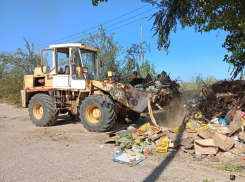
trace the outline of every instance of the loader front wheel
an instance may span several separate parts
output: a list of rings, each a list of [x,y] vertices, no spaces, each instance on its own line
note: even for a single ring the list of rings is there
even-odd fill
[[[50,96],[42,93],[40,93],[33,96],[30,101],[29,108],[29,115],[34,125],[35,124],[37,126],[44,127],[52,125],[54,125],[57,121],[58,116],[59,112],[55,111],[53,102]]]
[[[99,132],[107,131],[109,129],[114,125],[116,118],[116,113],[115,106],[113,102],[109,97],[102,95],[92,95],[84,99],[80,107],[79,115],[81,122],[86,129],[90,131]]]

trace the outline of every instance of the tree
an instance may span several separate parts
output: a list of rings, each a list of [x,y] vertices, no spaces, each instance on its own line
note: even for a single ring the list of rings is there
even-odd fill
[[[140,75],[143,79],[144,78],[148,75],[146,74],[150,74],[152,77],[156,78],[156,75],[155,68],[154,64],[149,61],[146,59],[142,65],[140,67]]]
[[[97,6],[99,2],[107,2],[109,0],[91,0],[93,5],[93,6]]]
[[[135,69],[140,73],[140,77],[146,75],[146,71],[150,71],[153,75],[155,74],[154,69],[154,65],[147,61],[144,65],[140,65],[142,53],[141,48],[141,44],[131,44],[130,48],[128,48],[124,51],[122,46],[119,45],[118,42],[114,41],[114,33],[107,35],[106,30],[101,26],[98,33],[94,34],[88,33],[90,34],[85,34],[85,38],[82,39],[80,43],[97,46],[99,49],[97,56],[97,59],[102,61],[103,65],[99,69],[99,75],[100,79],[107,78],[107,71],[116,71],[118,76],[124,76],[130,74],[132,74]],[[143,42],[144,47],[143,51],[144,55],[147,51],[150,51],[150,45],[145,42]]]
[[[123,66],[123,70],[122,70],[126,75],[131,73],[135,70],[137,70],[138,71],[140,76],[144,78],[147,74],[148,72],[152,72],[153,76],[155,74],[154,67],[154,65],[152,64],[147,60],[144,61],[144,63],[141,63],[142,51],[141,47],[141,43],[137,44],[131,44],[131,46],[125,51],[126,53],[125,58],[124,56],[125,63]],[[150,53],[150,45],[148,44],[144,41],[143,44],[144,45],[143,52],[144,54],[149,51]]]
[[[229,32],[222,47],[223,47],[229,52],[224,57],[224,61],[230,64],[232,68],[232,78],[236,78],[239,74],[243,75],[243,71],[245,64],[245,1],[241,0],[185,0],[181,1],[177,0],[162,0],[155,2],[152,1],[150,2],[158,6],[159,10],[151,18],[155,18],[152,29],[155,32],[154,35],[158,35],[158,49],[163,49],[168,50],[170,45],[170,41],[169,36],[171,31],[176,32],[178,21],[182,26],[183,29],[186,26],[194,26],[196,31],[201,32],[207,32],[218,29],[223,30]]]
[[[201,32],[208,32],[212,30],[223,30],[229,33],[228,34],[222,46],[224,48],[228,51],[228,54],[225,54],[223,61],[229,63],[232,70],[231,73],[233,79],[237,77],[238,75],[243,76],[244,72],[245,62],[245,1],[243,0],[141,0],[142,2],[149,3],[158,7],[158,11],[151,17],[155,19],[152,28],[154,31],[154,36],[158,36],[157,44],[159,50],[163,49],[167,52],[170,45],[170,34],[172,31],[176,32],[178,23],[180,23],[183,29],[187,26],[194,27],[196,31]],[[93,5],[98,5],[98,1]],[[106,2],[103,0],[99,0],[101,2]]]
[[[113,38],[114,34],[106,35],[106,30],[101,27],[99,29],[99,33],[93,34],[85,34],[85,38],[81,40],[81,43],[89,45],[93,45],[99,48],[97,59],[102,61],[103,65],[102,68],[99,68],[99,78],[103,78],[107,77],[107,71],[115,71],[120,72],[122,63],[123,61],[118,59],[118,58],[123,52],[123,47],[117,44],[119,43],[113,40]]]
[[[5,99],[9,102],[13,104],[19,104],[21,103],[20,94],[20,90],[22,89],[23,85],[23,81],[24,75],[33,74],[34,70],[36,66],[40,65],[40,56],[35,54],[34,49],[34,45],[30,46],[27,40],[25,39],[26,44],[25,46],[27,50],[24,50],[20,48],[15,52],[11,53],[5,52],[0,53],[0,86],[1,84],[0,91],[0,96]]]

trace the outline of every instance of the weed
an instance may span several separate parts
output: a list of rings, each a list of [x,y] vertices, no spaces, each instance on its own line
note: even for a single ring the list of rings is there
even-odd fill
[[[241,166],[240,168],[239,165],[234,164],[224,163],[222,167],[215,168],[218,170],[228,171],[232,173],[239,172],[243,171],[242,170]]]
[[[211,164],[210,163],[206,163],[205,166],[211,166]]]

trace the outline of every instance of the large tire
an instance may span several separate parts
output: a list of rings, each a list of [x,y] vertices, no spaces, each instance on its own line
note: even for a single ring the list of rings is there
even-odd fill
[[[57,121],[58,116],[59,112],[57,111],[55,111],[54,104],[54,103],[50,96],[46,94],[40,93],[33,96],[30,101],[29,108],[29,115],[34,125],[35,124],[37,126],[44,127],[54,125]]]
[[[109,130],[115,123],[116,117],[117,119],[116,112],[116,108],[113,102],[109,97],[102,95],[91,95],[91,96],[84,98],[86,99],[82,101],[81,107],[80,105],[79,115],[81,122],[86,129],[90,131],[97,132],[103,132]]]
[[[131,109],[128,113],[128,119],[132,121],[133,122],[137,121],[139,119],[140,115],[140,113],[138,113],[132,110]]]

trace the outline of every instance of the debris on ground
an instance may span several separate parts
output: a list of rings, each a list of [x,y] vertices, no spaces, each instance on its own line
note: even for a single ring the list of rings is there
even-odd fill
[[[172,154],[178,151],[182,151],[201,161],[206,159],[208,161],[214,163],[233,160],[236,160],[240,162],[245,155],[245,150],[244,133],[239,129],[230,136],[229,125],[222,126],[221,122],[218,124],[213,124],[211,123],[207,124],[204,122],[202,123],[198,120],[190,120],[186,126],[180,126],[173,128],[167,128],[151,125],[147,123],[138,128],[131,126],[127,130],[123,130],[115,132],[115,136],[113,136],[108,139],[103,141],[103,143],[109,143],[113,142],[117,147],[114,152],[115,156],[112,161],[134,165],[135,165],[141,162],[150,155],[154,153],[165,153]]]
[[[238,110],[236,116],[231,120],[230,125],[223,125],[219,119],[212,123],[208,123],[200,117],[195,120],[195,116],[189,118],[185,125],[181,125],[174,128],[167,128],[151,125],[149,122],[137,128],[130,126],[126,129],[120,130],[110,134],[110,137],[101,143],[109,143],[113,142],[117,147],[114,153],[116,157],[112,160],[117,162],[131,164],[135,165],[142,161],[153,153],[167,153],[172,154],[179,150],[189,154],[198,159],[198,161],[205,159],[211,162],[228,161],[237,158],[245,157],[245,150],[244,131],[241,129],[244,127],[243,122],[239,122],[239,128],[233,129],[234,128],[231,124],[243,119],[240,110]]]
[[[244,94],[245,90],[245,83],[238,82],[234,82],[235,86],[233,88],[230,83],[225,86],[224,82],[219,82],[211,87],[212,91],[206,91],[206,106],[200,107],[201,102],[187,106],[187,116],[183,124],[172,128],[164,127],[154,124],[154,122],[148,122],[139,127],[132,125],[127,128],[110,133],[108,139],[103,141],[102,143],[109,143],[113,142],[117,147],[114,153],[116,156],[113,161],[135,165],[142,161],[154,153],[165,154],[163,153],[170,155],[179,152],[185,152],[197,161],[208,161],[215,164],[216,163],[223,165],[217,169],[223,169],[230,172],[239,172],[245,168],[245,134],[244,130],[245,124],[245,113],[243,109],[245,109],[245,96],[238,100],[235,96],[240,94],[239,85],[244,85]],[[213,103],[211,103],[211,95],[212,92]],[[223,91],[229,91],[228,95]]]
[[[144,160],[144,158],[136,157],[136,158],[127,153],[124,153],[120,155],[114,158],[113,157],[113,161],[121,163],[124,163],[132,165],[136,165]]]
[[[226,120],[227,124],[230,124],[232,117],[235,112],[236,111],[241,108],[245,108],[245,94],[244,96],[245,88],[245,82],[244,80],[240,80],[232,81],[225,80],[223,81],[219,81],[210,86],[211,87],[203,88],[202,91],[203,99],[197,106],[199,110],[205,118],[210,119],[210,120],[216,117],[218,118],[222,118]]]

